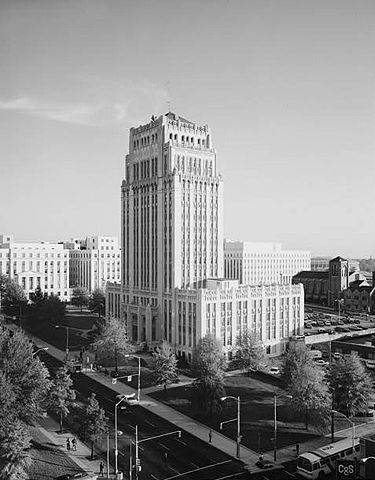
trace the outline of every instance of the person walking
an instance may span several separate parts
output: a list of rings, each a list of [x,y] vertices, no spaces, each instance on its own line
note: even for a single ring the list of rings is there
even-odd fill
[[[66,445],[67,451],[70,451],[71,447],[70,440],[68,437],[66,440]]]
[[[77,447],[76,443],[77,445],[77,441],[76,440],[73,436],[72,443],[72,448],[75,452],[77,448]]]
[[[100,462],[99,468],[100,467],[99,475],[102,476],[104,475],[104,466],[103,462]]]
[[[297,458],[299,455],[300,446],[298,442],[296,445],[296,450]]]
[[[259,459],[260,462],[263,462],[264,458],[263,454],[264,453],[260,452]]]
[[[211,445],[212,441],[212,431],[210,428],[208,436],[209,438],[209,442]]]
[[[168,456],[167,452],[164,452],[164,463],[167,464],[168,462]]]

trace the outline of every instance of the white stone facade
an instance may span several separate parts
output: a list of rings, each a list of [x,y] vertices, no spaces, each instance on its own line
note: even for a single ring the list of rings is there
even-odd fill
[[[269,355],[280,355],[285,349],[290,337],[303,334],[304,324],[304,301],[302,285],[266,285],[258,286],[240,285],[223,280],[215,280],[216,285],[212,288],[193,290],[177,290],[175,295],[176,323],[166,324],[166,337],[175,348],[178,354],[190,361],[193,348],[202,337],[209,333],[214,335],[223,343],[225,353],[230,353],[236,342],[238,335],[245,330],[250,330],[256,338],[262,341]]]
[[[292,277],[302,270],[310,270],[311,264],[310,252],[298,250],[282,250],[280,243],[263,243],[232,241],[226,240],[224,244],[224,270],[225,278],[238,279],[240,284],[251,285],[278,283],[276,284],[284,284],[291,283]]]
[[[120,283],[121,279],[121,252],[118,243],[118,237],[96,236],[87,237],[85,241],[79,241],[77,240],[64,243],[68,246],[71,246],[70,255],[70,284],[72,288],[79,286],[87,289],[90,293],[97,288],[105,289],[107,282],[115,282]],[[78,244],[81,249],[76,249]]]
[[[171,300],[175,288],[190,288],[200,286],[206,277],[223,276],[223,245],[222,194],[223,182],[217,171],[216,156],[208,126],[201,126],[170,113],[141,126],[130,130],[129,153],[126,158],[125,178],[122,184],[122,262],[123,309],[132,339],[140,341],[161,341],[163,320],[166,311],[172,318],[175,314],[171,309]]]
[[[44,293],[57,295],[62,301],[70,301],[69,276],[69,251],[63,248],[62,244],[45,242],[35,243],[22,243],[14,242],[12,236],[0,235],[0,241],[5,242],[0,244],[0,272],[6,274],[11,278],[15,279],[24,290],[28,298],[33,291],[39,286]]]

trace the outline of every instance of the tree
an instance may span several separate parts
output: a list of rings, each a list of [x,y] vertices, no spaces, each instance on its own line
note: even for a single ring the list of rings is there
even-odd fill
[[[283,376],[288,392],[292,397],[289,403],[290,407],[294,413],[303,417],[305,422],[305,428],[308,429],[310,423],[319,428],[323,428],[328,423],[331,404],[328,382],[324,370],[314,362],[313,357],[311,352],[304,343],[297,343],[293,350],[289,350],[285,356],[283,370]]]
[[[3,374],[2,381],[5,381],[13,389],[14,397],[12,404],[12,411],[16,417],[25,422],[29,423],[40,416],[42,412],[45,399],[51,384],[49,378],[49,373],[47,369],[40,361],[38,357],[33,357],[31,344],[23,333],[18,331],[14,332],[11,337],[9,330],[5,330],[0,337],[0,370]]]
[[[331,386],[333,393],[333,403],[334,409],[342,413],[348,417],[351,417],[367,409],[368,402],[372,392],[371,378],[367,373],[357,353],[353,352],[349,355],[343,355],[332,363],[329,377]]]
[[[71,387],[73,383],[65,365],[57,371],[55,376],[52,382],[52,386],[50,392],[50,408],[60,416],[60,432],[63,433],[63,418],[67,416],[70,412],[69,408],[73,403],[76,397],[75,391]]]
[[[99,318],[101,318],[101,314],[105,314],[105,295],[104,291],[98,288],[96,288],[92,293],[90,297],[88,305],[89,305],[89,309],[93,312],[99,313],[98,314]]]
[[[289,403],[290,408],[294,415],[300,416],[304,418],[306,431],[311,423],[312,424],[322,430],[329,422],[331,407],[331,399],[328,385],[325,373],[322,368],[309,362],[300,366],[294,373],[287,390],[292,397]]]
[[[18,480],[26,478],[25,469],[28,463],[28,457],[27,450],[29,446],[29,438],[26,427],[36,419],[41,413],[50,385],[48,370],[43,365],[38,358],[34,358],[32,354],[32,346],[23,333],[19,331],[12,333],[5,329],[0,336],[0,479],[11,479]]]
[[[13,279],[11,279],[5,275],[0,274],[0,281],[1,304],[9,314],[17,314],[21,316],[23,307],[27,304],[27,298],[25,293],[22,287]]]
[[[82,287],[78,287],[74,288],[72,293],[71,302],[72,304],[80,307],[82,313],[82,307],[88,305],[89,299],[89,294],[86,288]]]
[[[49,323],[53,324],[59,323],[63,320],[66,314],[66,303],[61,300],[58,296],[52,294],[49,296],[44,298],[39,305],[38,314],[38,320],[40,320],[42,324]]]
[[[20,480],[28,478],[26,471],[27,466],[31,463],[27,450],[29,449],[31,439],[27,432],[25,423],[15,417],[10,416],[0,423],[0,480]]]
[[[163,384],[165,391],[168,383],[172,383],[176,381],[178,377],[177,372],[177,360],[173,350],[167,341],[163,341],[162,346],[157,348],[156,352],[153,355],[155,360],[154,371],[155,379],[157,384]]]
[[[286,354],[284,358],[283,371],[283,378],[286,385],[290,385],[291,382],[295,376],[302,368],[305,365],[315,366],[313,356],[309,348],[303,343],[296,344],[294,349],[290,349]]]
[[[221,343],[212,335],[205,335],[199,342],[193,352],[193,362],[192,369],[197,378],[193,383],[192,388],[192,403],[196,410],[200,412],[204,416],[212,416],[221,410],[222,406],[220,399],[225,395],[224,382],[224,372],[226,365]]]
[[[92,393],[89,399],[89,402],[83,413],[83,419],[80,431],[83,440],[91,442],[91,459],[93,459],[94,453],[94,445],[96,441],[108,431],[108,419],[105,415],[104,409],[100,407],[99,402],[97,401],[95,393]]]
[[[260,366],[265,360],[264,346],[261,341],[256,340],[249,330],[245,330],[237,337],[236,346],[234,351],[235,355],[235,359],[238,361],[239,365],[243,370],[247,370],[248,375],[252,372],[259,370]]]
[[[118,369],[118,364],[124,360],[124,356],[134,352],[134,346],[129,340],[125,323],[115,318],[112,317],[106,321],[102,329],[100,338],[93,344],[97,349],[97,356],[98,362],[104,365],[111,365],[114,361],[116,373]]]

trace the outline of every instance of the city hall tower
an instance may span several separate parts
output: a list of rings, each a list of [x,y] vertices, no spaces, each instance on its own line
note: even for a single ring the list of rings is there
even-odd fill
[[[176,302],[175,289],[195,289],[204,286],[204,279],[223,276],[223,219],[222,196],[223,182],[217,170],[216,153],[213,147],[211,132],[207,125],[201,126],[170,112],[157,118],[153,117],[148,124],[130,129],[129,150],[125,163],[125,178],[122,183],[122,280],[121,303],[122,317],[127,324],[129,336],[132,340],[151,344],[165,340],[175,344],[176,329],[175,324]]]

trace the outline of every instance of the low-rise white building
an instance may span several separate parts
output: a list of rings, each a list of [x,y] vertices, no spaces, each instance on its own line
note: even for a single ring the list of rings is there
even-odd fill
[[[75,239],[63,244],[70,248],[70,284],[72,288],[77,287],[85,287],[90,293],[97,288],[105,289],[107,282],[115,282],[120,283],[121,279],[121,252],[119,246],[117,237],[97,236],[87,237],[85,241]]]
[[[210,333],[214,335],[222,342],[225,352],[229,354],[235,345],[238,335],[243,331],[248,330],[264,344],[267,354],[278,355],[284,352],[290,337],[303,334],[304,322],[304,297],[302,284],[297,285],[287,284],[254,286],[238,284],[237,280],[219,279],[207,279],[206,288],[194,289],[177,289],[165,300],[163,324],[158,325],[158,309],[149,304],[140,304],[128,305],[126,311],[121,313],[127,323],[129,335],[138,343],[146,342],[150,346],[158,345],[163,340],[168,341],[174,348],[178,356],[191,361],[193,349],[201,338]],[[111,303],[116,299],[116,291],[112,298],[107,295],[108,312],[115,310]]]
[[[280,284],[291,283],[292,277],[302,270],[310,270],[310,252],[301,250],[282,250],[281,243],[246,242],[225,240],[224,245],[224,274],[225,278],[236,279],[242,284],[248,285],[269,284],[275,283]]]
[[[16,280],[23,289],[29,298],[31,293],[39,286],[43,293],[57,295],[62,301],[70,301],[69,276],[69,251],[63,248],[62,244],[45,242],[33,243],[26,243],[14,242],[13,235],[0,235],[0,272]]]

